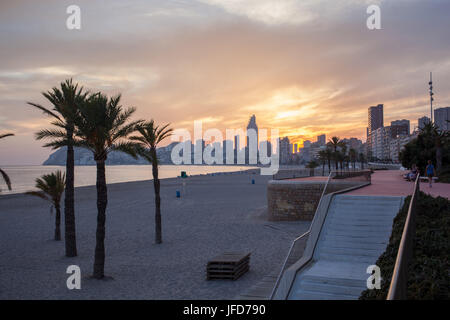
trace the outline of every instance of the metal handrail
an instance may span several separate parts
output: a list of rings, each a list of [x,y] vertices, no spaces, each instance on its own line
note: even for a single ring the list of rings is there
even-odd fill
[[[414,190],[409,206],[407,216],[403,230],[394,268],[392,278],[387,296],[387,300],[402,300],[407,298],[407,281],[408,267],[413,254],[414,239],[415,233],[416,207],[418,197],[420,189],[420,175],[417,175],[415,183]]]
[[[272,290],[269,300],[272,300],[284,272],[287,263],[294,247],[297,241],[301,239],[305,236],[309,234],[311,231],[311,227],[312,227],[317,215],[315,214],[309,228],[309,230],[305,232],[305,233],[293,240],[287,255],[285,259],[280,272],[278,276],[275,284],[273,289]],[[328,178],[321,195],[316,211],[316,213],[319,208],[326,189],[328,185],[332,175],[335,171],[331,171],[329,174]]]

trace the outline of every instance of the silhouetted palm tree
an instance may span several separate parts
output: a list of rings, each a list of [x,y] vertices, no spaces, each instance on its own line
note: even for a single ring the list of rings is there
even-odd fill
[[[319,166],[319,163],[317,162],[318,161],[312,160],[307,163],[306,168],[309,168],[310,170],[310,176],[314,176],[314,169]]]
[[[322,165],[322,176],[324,176],[325,168],[325,166],[327,162],[327,154],[326,150],[320,150],[318,153],[318,157]]]
[[[137,129],[140,135],[130,137],[130,140],[134,141],[138,144],[137,153],[145,158],[148,162],[152,164],[152,170],[154,187],[155,197],[155,242],[158,244],[162,243],[161,201],[160,198],[160,181],[158,175],[158,160],[156,150],[159,143],[163,140],[171,135],[173,129],[169,128],[170,123],[162,126],[155,125],[153,118],[152,120],[141,125]]]
[[[120,95],[109,98],[101,93],[91,94],[79,108],[79,113],[75,120],[75,135],[74,144],[92,151],[97,168],[97,179],[96,183],[97,193],[97,205],[98,213],[97,218],[96,241],[93,275],[94,278],[99,279],[104,278],[105,250],[104,242],[105,236],[105,230],[107,199],[107,189],[105,171],[105,162],[107,159],[108,153],[114,150],[125,152],[136,158],[136,155],[134,143],[127,141],[128,135],[135,131],[136,127],[141,121],[129,122],[130,117],[134,112],[136,108],[129,108],[124,110],[120,104]]]
[[[65,174],[58,170],[58,171],[49,174],[45,174],[40,178],[36,178],[36,187],[40,191],[30,191],[25,193],[27,194],[39,197],[45,200],[50,202],[55,209],[56,213],[55,218],[55,229],[54,240],[61,240],[60,222],[61,220],[60,207],[60,203],[61,197],[65,187]]]
[[[9,190],[12,190],[11,183],[9,176],[5,173],[7,172],[3,171],[0,167],[0,174],[2,175],[3,179],[5,182]],[[10,136],[14,136],[14,134],[12,133],[7,133],[5,134],[0,134],[0,139]]]
[[[426,123],[422,129],[420,129],[420,135],[424,138],[433,143],[435,148],[436,164],[436,171],[439,172],[442,167],[442,153],[443,145],[448,137],[448,132],[439,130],[437,126],[433,123],[429,122],[430,123]]]
[[[359,161],[361,165],[361,169],[364,169],[364,164],[366,161],[366,155],[365,157],[364,153],[359,153],[358,157],[358,161]]]
[[[350,148],[349,153],[349,159],[352,163],[353,170],[354,169],[355,169],[357,158],[357,153],[355,149],[354,148]]]
[[[335,161],[336,169],[337,171],[338,169],[338,164],[340,160],[339,151],[339,149],[346,145],[345,144],[339,137],[334,136],[334,137],[331,138],[327,144],[327,146],[331,148],[333,157]]]
[[[43,146],[55,149],[65,146],[67,147],[66,172],[66,181],[64,205],[65,227],[65,249],[67,257],[73,257],[77,255],[75,223],[74,194],[74,151],[73,146],[74,118],[77,114],[79,105],[84,101],[88,93],[83,91],[83,87],[78,87],[78,84],[72,82],[72,78],[60,83],[60,88],[54,87],[50,91],[41,93],[52,104],[53,108],[47,108],[39,104],[28,102],[28,104],[39,109],[48,115],[54,118],[51,124],[55,126],[56,128],[42,130],[36,133],[36,140],[46,139],[51,140]]]

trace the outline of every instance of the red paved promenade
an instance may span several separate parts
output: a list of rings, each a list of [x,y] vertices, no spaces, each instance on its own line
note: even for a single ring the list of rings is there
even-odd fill
[[[414,186],[413,182],[404,181],[403,176],[407,171],[393,170],[380,170],[371,175],[371,185],[352,191],[346,194],[363,195],[381,195],[402,196],[406,196],[412,194]],[[438,183],[433,183],[432,188],[430,188],[428,182],[422,181],[420,185],[420,190],[433,196],[441,196],[450,199],[450,184]]]

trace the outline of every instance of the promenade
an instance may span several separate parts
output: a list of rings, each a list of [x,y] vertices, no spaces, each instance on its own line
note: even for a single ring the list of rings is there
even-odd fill
[[[374,172],[371,177],[371,185],[346,193],[349,195],[375,195],[398,196],[407,196],[412,194],[414,187],[414,182],[407,181],[403,179],[403,175],[408,171],[394,170],[379,170]],[[440,196],[450,199],[450,184],[438,183],[433,182],[431,189],[427,181],[421,181],[420,186],[420,190],[435,197]]]

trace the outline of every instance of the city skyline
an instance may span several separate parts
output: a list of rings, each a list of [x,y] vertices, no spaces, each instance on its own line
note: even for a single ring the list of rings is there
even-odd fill
[[[38,4],[19,1],[3,1],[0,5],[0,40],[5,44],[0,58],[0,132],[14,132],[16,137],[2,141],[1,165],[41,164],[52,152],[34,140],[34,132],[49,125],[49,119],[26,105],[26,100],[48,105],[40,94],[70,77],[91,90],[101,90],[108,94],[123,93],[123,106],[137,106],[136,118],[154,118],[158,121],[171,123],[174,128],[192,127],[194,120],[202,120],[205,128],[244,128],[251,114],[255,114],[260,128],[279,128],[281,137],[288,136],[292,144],[314,139],[320,134],[366,140],[367,107],[383,103],[386,123],[401,119],[409,120],[413,129],[419,117],[429,115],[428,72],[433,71],[434,109],[450,106],[450,68],[448,54],[450,47],[446,38],[450,23],[446,17],[450,4],[439,1],[398,1],[394,3],[379,1],[383,21],[381,30],[368,30],[365,25],[367,2],[352,0],[329,3],[318,1],[229,1],[213,0],[191,1],[111,1],[109,6],[90,1],[79,1],[82,17],[82,30],[68,31],[65,26],[67,1],[43,1]],[[425,40],[417,43],[417,36]]]

